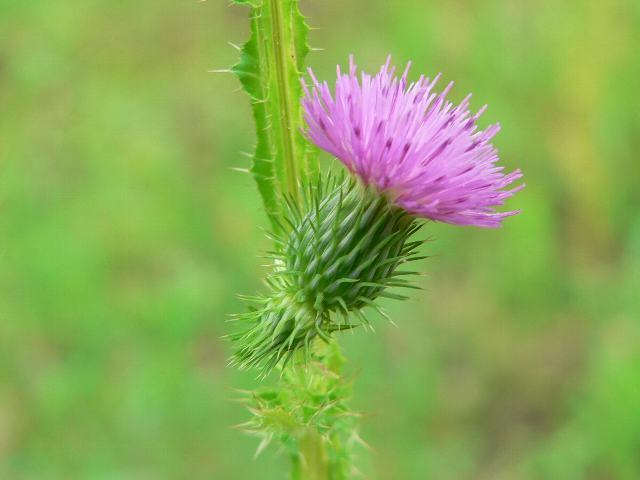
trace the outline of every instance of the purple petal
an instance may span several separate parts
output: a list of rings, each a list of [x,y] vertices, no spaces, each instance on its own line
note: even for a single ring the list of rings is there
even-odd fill
[[[451,224],[498,227],[504,218],[520,211],[496,212],[494,208],[503,205],[505,200],[523,188],[523,184],[509,190],[503,190],[523,175],[519,170],[504,175],[496,150],[490,142],[500,129],[498,123],[479,131],[476,122],[487,106],[472,114],[469,109],[470,94],[457,107],[445,99],[454,83],[449,83],[441,93],[435,93],[433,89],[440,75],[431,80],[422,76],[416,82],[408,83],[409,63],[398,79],[389,58],[376,75],[358,74],[356,65],[350,56],[348,75],[337,68],[337,78],[333,95],[326,82],[319,82],[310,69],[311,90],[305,85],[303,103],[307,137],[315,144],[338,158],[349,170],[359,176],[364,184],[373,186],[382,193],[392,194],[396,204],[414,215]]]

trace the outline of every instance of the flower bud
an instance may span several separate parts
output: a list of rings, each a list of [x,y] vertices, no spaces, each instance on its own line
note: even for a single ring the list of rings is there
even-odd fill
[[[301,206],[289,198],[285,222],[279,234],[274,235],[278,248],[273,254],[274,263],[273,271],[266,281],[271,291],[267,296],[251,299],[254,307],[247,313],[236,316],[236,320],[248,325],[246,329],[230,336],[237,348],[231,362],[242,367],[260,367],[266,373],[281,362],[288,362],[296,351],[304,347],[308,353],[311,342],[317,337],[328,341],[333,333],[369,323],[363,311],[364,307],[370,307],[387,317],[375,301],[379,297],[402,299],[407,297],[388,292],[389,287],[415,287],[403,277],[415,273],[397,270],[401,264],[421,258],[416,256],[416,249],[423,241],[407,241],[420,227],[422,223],[394,204],[388,197],[361,185],[352,179],[331,179],[309,189]]]

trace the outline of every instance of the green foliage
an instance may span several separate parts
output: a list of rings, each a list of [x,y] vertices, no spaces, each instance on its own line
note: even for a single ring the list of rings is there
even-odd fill
[[[358,415],[352,413],[348,405],[351,394],[351,384],[342,377],[344,360],[336,343],[325,345],[320,343],[310,356],[310,361],[302,360],[292,367],[281,370],[281,378],[276,387],[264,387],[256,391],[246,393],[243,401],[252,414],[251,420],[239,426],[242,430],[261,439],[257,454],[274,441],[285,448],[293,463],[293,480],[303,479],[344,480],[352,478],[351,463],[352,451],[355,443],[362,443],[355,429]]]
[[[247,4],[251,6],[250,18],[251,36],[242,48],[240,60],[232,69],[251,99],[256,128],[257,142],[251,170],[257,183],[267,213],[273,225],[277,224],[281,211],[282,193],[297,197],[300,185],[316,173],[318,168],[314,150],[308,145],[301,132],[302,126],[300,73],[309,48],[307,44],[308,27],[298,8],[298,0],[259,0],[255,1],[235,1],[240,4]]]
[[[407,297],[386,291],[390,287],[418,288],[405,278],[418,272],[397,269],[402,265],[424,258],[416,254],[416,250],[424,241],[407,241],[423,224],[395,206],[386,197],[361,186],[352,178],[330,178],[305,190],[304,202],[300,205],[291,197],[286,204],[285,221],[273,238],[277,246],[270,256],[274,263],[266,281],[271,291],[267,296],[250,299],[254,307],[247,313],[236,316],[235,320],[247,325],[245,329],[231,335],[237,349],[231,362],[243,368],[260,367],[265,375],[280,362],[286,364],[299,349],[308,350],[316,337],[328,342],[333,332],[351,329],[358,324],[370,325],[363,309],[369,307],[388,317],[376,302],[379,297],[403,299]]]

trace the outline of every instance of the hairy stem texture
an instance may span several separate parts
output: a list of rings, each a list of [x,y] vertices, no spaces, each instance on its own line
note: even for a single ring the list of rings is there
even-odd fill
[[[245,90],[250,96],[256,125],[257,141],[251,170],[257,183],[267,213],[275,229],[282,211],[280,199],[283,193],[298,198],[299,186],[317,172],[317,161],[314,149],[309,146],[301,133],[302,125],[300,72],[309,49],[306,42],[308,27],[298,8],[297,0],[236,0],[237,3],[250,5],[251,37],[242,47],[240,60],[233,68]]]
[[[250,7],[251,36],[241,49],[240,59],[233,69],[251,100],[257,138],[251,171],[255,179],[274,233],[283,234],[287,201],[296,203],[302,200],[302,187],[318,178],[317,152],[302,136],[301,75],[304,60],[309,50],[306,42],[308,28],[298,8],[298,0],[234,0],[238,4],[244,4]],[[246,425],[249,431],[262,437],[261,449],[276,437],[291,453],[293,480],[344,480],[349,461],[343,438],[354,434],[350,414],[343,401],[345,387],[339,372],[329,374],[327,357],[316,358],[315,368],[282,371],[283,377],[275,392],[254,392],[252,407],[253,419]]]

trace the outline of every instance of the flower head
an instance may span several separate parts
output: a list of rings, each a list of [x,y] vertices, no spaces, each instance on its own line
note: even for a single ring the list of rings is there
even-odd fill
[[[498,123],[480,131],[475,123],[486,107],[474,114],[469,111],[470,94],[457,107],[445,99],[452,86],[450,82],[440,94],[432,91],[440,75],[431,80],[422,76],[414,83],[406,82],[410,63],[400,78],[396,77],[389,58],[374,77],[364,73],[358,79],[357,68],[351,56],[349,74],[343,74],[338,65],[335,91],[333,96],[326,81],[320,83],[309,69],[313,84],[311,90],[305,86],[304,110],[308,136],[311,141],[336,157],[365,184],[391,197],[396,204],[413,215],[453,224],[498,227],[504,217],[515,215],[518,211],[496,212],[495,208],[525,185],[506,190],[503,189],[522,176],[520,169],[505,175],[502,167],[496,165],[499,156],[490,141],[500,128]]]
[[[232,318],[246,327],[228,336],[237,346],[231,362],[243,368],[258,367],[266,374],[277,365],[286,364],[300,349],[310,353],[309,344],[317,338],[328,341],[334,333],[370,324],[364,309],[372,309],[389,318],[377,301],[380,296],[401,300],[408,298],[388,289],[417,288],[410,279],[417,274],[403,267],[424,258],[417,250],[425,241],[410,239],[424,224],[382,196],[340,173],[337,177],[330,175],[303,189],[301,202],[285,197],[284,218],[281,230],[273,234],[277,247],[270,255],[274,261],[272,274],[265,280],[269,289],[267,295],[248,298],[251,310]]]

